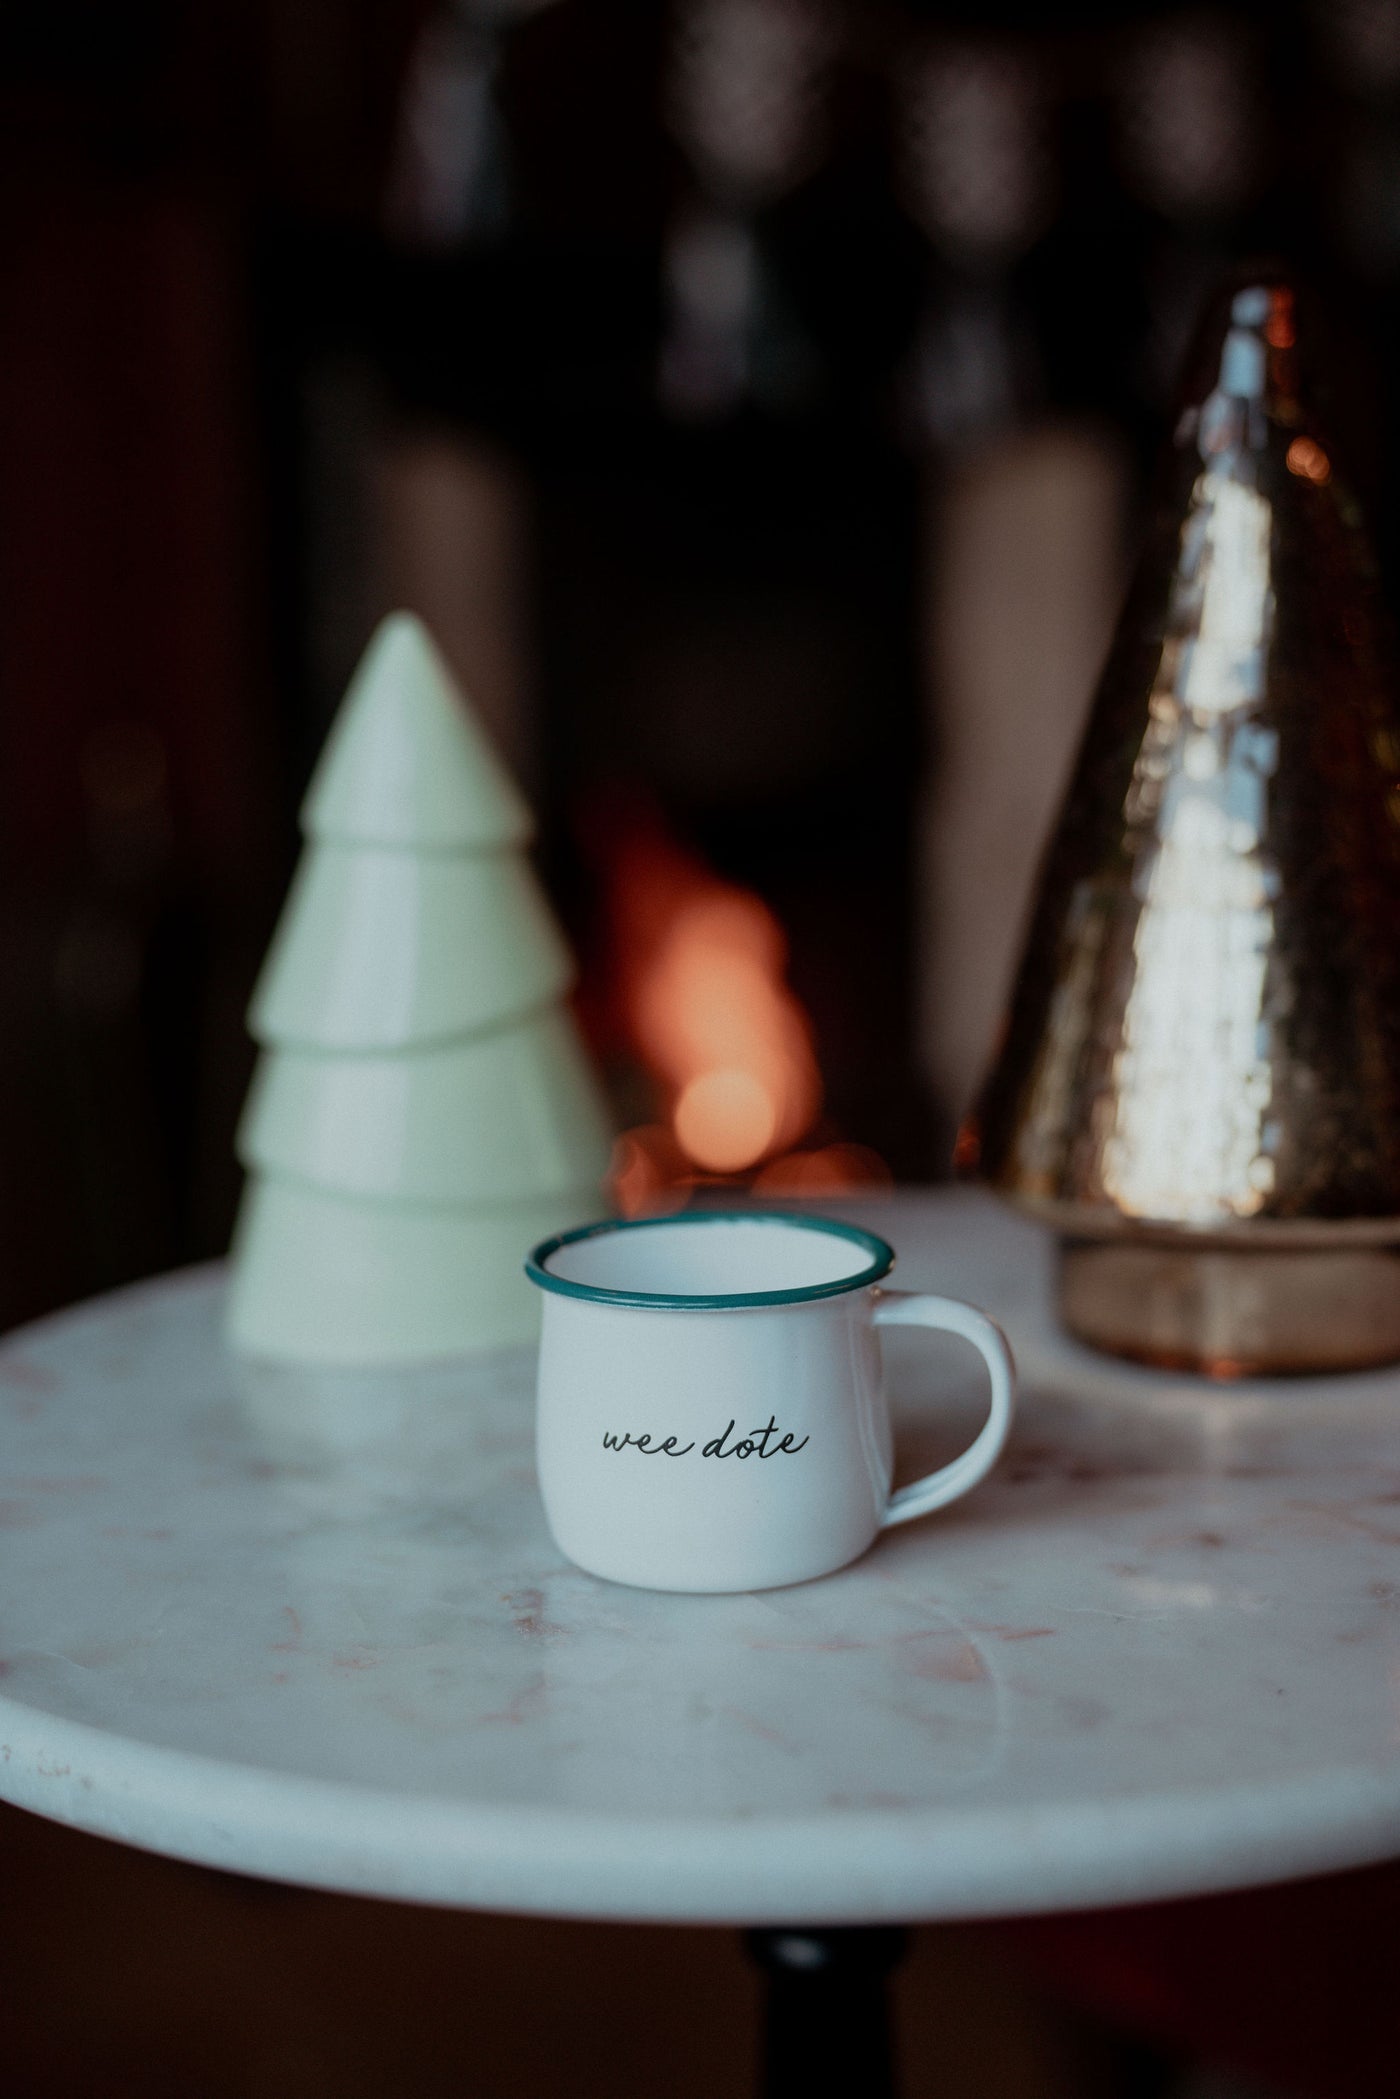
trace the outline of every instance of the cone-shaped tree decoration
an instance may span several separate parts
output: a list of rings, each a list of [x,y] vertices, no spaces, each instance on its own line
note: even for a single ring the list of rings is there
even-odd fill
[[[302,807],[308,843],[252,1003],[250,1025],[264,1049],[239,1133],[239,1156],[251,1172],[235,1240],[228,1332],[235,1348],[265,1358],[349,1364],[405,1362],[528,1340],[536,1330],[537,1300],[521,1272],[525,1253],[542,1236],[597,1214],[610,1142],[605,1112],[563,1000],[572,973],[569,957],[524,856],[531,819],[418,621],[402,613],[385,621],[365,653]]]
[[[1062,1315],[1079,1336],[1124,1354],[1226,1374],[1371,1363],[1400,1356],[1400,725],[1369,548],[1301,384],[1308,362],[1307,312],[1286,282],[1267,276],[1234,292],[1203,339],[1200,369],[1177,426],[1154,528],[1104,674],[1063,818],[1048,858],[1003,1050],[960,1149],[995,1186],[1060,1229]]]

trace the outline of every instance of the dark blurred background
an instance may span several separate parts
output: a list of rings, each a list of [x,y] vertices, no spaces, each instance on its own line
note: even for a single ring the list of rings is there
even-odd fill
[[[1400,329],[1400,0],[1189,8],[935,6],[842,0],[249,0],[249,5],[11,0],[0,17],[0,1322],[225,1247],[237,1190],[230,1138],[251,1062],[241,1014],[296,851],[295,807],[327,723],[376,617],[397,604],[423,613],[541,812],[541,865],[582,959],[581,1011],[629,1136],[619,1157],[619,1198],[633,1208],[726,1173],[776,1193],[936,1178],[992,1040],[1026,895],[1107,636],[1178,360],[1204,296],[1233,260],[1268,253],[1297,263],[1326,294],[1339,445],[1371,516],[1392,596],[1400,573],[1394,368]],[[360,1909],[191,1878],[69,1839],[44,1854],[29,1823],[0,1858],[58,1937],[78,1906],[155,1951],[172,1914],[244,1979],[294,1913],[313,1936]],[[764,1129],[676,1121],[677,1073],[645,1026],[647,972],[688,967],[666,943],[695,897],[717,897],[733,941],[692,975],[750,1003],[751,1032],[805,1044],[793,1112]],[[391,2090],[350,2080],[335,2015],[188,2074],[157,1991],[99,2080],[105,1998],[88,1986],[96,2052],[62,2053],[38,1977],[72,1991],[35,1953],[5,2092]],[[993,2048],[970,2092],[1097,2089],[1079,2040],[965,1950],[937,1971]],[[549,1965],[614,1937],[514,1926],[524,1958]],[[353,1956],[403,1980],[424,1955],[410,1925]],[[751,2039],[748,1983],[715,1978]],[[457,1922],[463,1960],[480,1962],[484,1927]]]
[[[1230,260],[1269,251],[1300,263],[1329,296],[1340,434],[1394,578],[1396,420],[1390,409],[1400,258],[1400,4],[1393,0],[1195,9],[925,7],[816,0],[454,0],[312,0],[236,7],[14,0],[0,18],[4,324],[0,336],[0,1311],[6,1321],[225,1245],[236,1189],[229,1139],[250,1064],[240,1014],[296,849],[294,808],[327,722],[377,615],[401,603],[423,613],[538,804],[544,869],[583,959],[582,1012],[634,1145],[620,1187],[634,1207],[685,1178],[734,1171],[771,1190],[935,1177],[992,1037],[1027,887],[1104,642],[1180,352],[1204,295]],[[816,1060],[781,1131],[693,1131],[689,1155],[666,1120],[677,1083],[638,1025],[638,985],[658,947],[657,895],[740,895],[767,941],[772,1028],[797,1018]]]

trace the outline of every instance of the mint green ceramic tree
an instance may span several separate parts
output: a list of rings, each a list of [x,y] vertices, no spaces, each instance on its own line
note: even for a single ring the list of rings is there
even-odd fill
[[[235,1237],[227,1332],[237,1350],[264,1358],[354,1364],[403,1362],[504,1345],[533,1336],[537,1306],[520,1270],[524,1254],[539,1237],[597,1214],[610,1142],[605,1110],[565,1003],[571,961],[525,857],[531,818],[420,622],[400,613],[383,622],[357,671],[308,791],[301,817],[308,842],[250,1008],[250,1026],[263,1051],[239,1131],[239,1155],[250,1174]]]

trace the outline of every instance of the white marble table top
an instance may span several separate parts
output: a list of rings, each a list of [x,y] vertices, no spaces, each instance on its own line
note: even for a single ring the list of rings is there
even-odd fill
[[[955,1510],[888,1534],[861,1565],[798,1589],[732,1598],[673,1597],[606,1586],[563,1563],[547,1536],[533,1483],[530,1358],[518,1354],[389,1377],[248,1372],[219,1347],[220,1274],[206,1269],[132,1289],[14,1335],[0,1347],[0,1796],[68,1823],[190,1859],[295,1882],[466,1906],[595,1917],[812,1922],[1007,1914],[1217,1890],[1400,1854],[1400,1373],[1220,1389],[1112,1365],[1057,1338],[1047,1310],[1047,1244],[981,1196],[898,1196],[853,1211],[898,1247],[897,1283],[965,1293],[1002,1317],[1020,1354],[1022,1426],[1000,1473]],[[899,1335],[892,1366],[909,1472],[969,1420],[976,1380],[949,1345]]]

